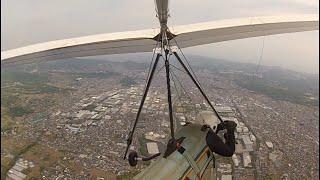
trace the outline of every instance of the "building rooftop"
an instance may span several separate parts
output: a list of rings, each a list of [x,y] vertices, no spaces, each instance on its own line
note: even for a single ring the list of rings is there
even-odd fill
[[[232,180],[232,175],[224,175],[224,173],[221,177],[221,180]]]
[[[239,160],[236,154],[234,154],[232,155],[232,159],[233,161],[235,166],[237,167],[239,164]]]
[[[159,151],[157,143],[151,142],[150,142],[145,145],[147,145],[147,149],[149,154],[155,154],[159,153]]]
[[[267,147],[272,149],[273,147],[273,143],[268,141],[266,141],[266,143]]]
[[[246,167],[250,166],[251,160],[251,158],[248,152],[244,152],[243,155],[243,161],[244,167]]]
[[[243,135],[242,138],[245,145],[248,144],[253,144],[253,143],[250,139],[249,135]]]

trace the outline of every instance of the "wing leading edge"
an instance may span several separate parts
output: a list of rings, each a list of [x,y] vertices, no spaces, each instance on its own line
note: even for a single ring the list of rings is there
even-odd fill
[[[80,57],[100,55],[133,53],[144,52],[151,52],[157,43],[156,38],[159,33],[159,29],[147,29],[149,30],[132,31],[104,34],[68,39],[54,41],[32,45],[1,52],[1,64],[22,64],[41,61],[46,61],[62,59],[74,57]],[[293,15],[289,16],[283,16],[261,17],[224,20],[170,27],[171,34],[174,34],[176,40],[181,48],[232,40],[261,36],[306,31],[310,31],[319,29],[319,19],[318,15]]]
[[[101,55],[114,54],[136,53],[139,52],[149,52],[155,47],[156,43],[153,39],[160,31],[153,29],[149,29],[147,30],[133,31],[102,34],[87,36],[83,37],[60,40],[43,43],[36,44],[19,48],[1,52],[1,64],[25,64],[33,62],[56,60],[69,58],[76,57],[81,57]]]
[[[306,31],[319,30],[319,15],[288,15],[286,16],[280,16],[258,17],[235,19],[216,21],[201,23],[179,26],[171,28],[172,33],[176,35],[175,39],[179,44],[181,48],[220,42],[232,40],[248,38],[262,36]]]

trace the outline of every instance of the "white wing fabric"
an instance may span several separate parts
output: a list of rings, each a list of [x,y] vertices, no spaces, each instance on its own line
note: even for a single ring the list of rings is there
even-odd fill
[[[232,40],[254,37],[278,34],[287,33],[299,32],[306,31],[310,31],[319,29],[319,15],[289,15],[285,16],[279,16],[259,17],[247,18],[224,20],[193,24],[174,27],[170,31],[177,36],[175,39],[178,43],[181,48],[189,47]]]
[[[7,51],[1,52],[1,64],[23,64],[38,61],[45,61],[62,59],[74,57],[78,57],[113,54],[119,54],[143,52],[151,52],[157,43],[156,38],[160,31],[157,29],[149,29],[147,30],[133,31],[103,34],[76,38],[54,41],[32,45]],[[207,44],[225,41],[268,35],[316,30],[319,29],[319,15],[288,15],[286,16],[258,17],[224,20],[201,23],[185,25],[181,26],[169,27],[170,31],[181,48]]]
[[[156,36],[159,32],[159,30],[153,29],[149,29],[147,30],[133,31],[102,34],[87,36],[83,37],[60,40],[43,43],[36,44],[19,48],[1,52],[1,64],[25,64],[33,62],[54,60],[70,58],[75,57],[80,57],[100,55],[115,54],[120,54],[142,52],[150,52],[155,47],[156,43],[152,38]]]

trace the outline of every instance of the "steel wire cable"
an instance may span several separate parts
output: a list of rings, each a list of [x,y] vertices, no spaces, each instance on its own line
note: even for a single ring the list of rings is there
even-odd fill
[[[174,72],[173,70],[171,71],[173,76],[175,77],[183,91],[184,91],[184,95],[186,95],[189,100],[194,103],[195,103],[190,96],[188,92],[183,85],[177,76]],[[202,121],[205,125],[205,120],[204,118],[197,108],[194,108],[197,114],[201,116]],[[175,83],[174,77],[173,80]]]
[[[196,81],[199,85],[201,88],[202,89],[203,89],[201,85],[199,80],[198,79],[191,66],[188,60],[184,54],[177,41],[173,38],[173,39],[175,42],[175,43],[177,46],[180,52],[187,63],[189,69],[191,70],[192,74],[194,77]]]
[[[262,40],[262,44],[260,54],[257,65],[255,73],[257,75],[259,68],[260,68],[263,55],[264,51],[265,43],[265,35]]]
[[[147,81],[149,78],[152,66],[153,63],[156,50],[156,49],[158,46],[160,37],[159,37],[157,42],[154,48],[154,49],[152,57],[152,61],[150,63],[148,73],[145,84],[147,84]]]

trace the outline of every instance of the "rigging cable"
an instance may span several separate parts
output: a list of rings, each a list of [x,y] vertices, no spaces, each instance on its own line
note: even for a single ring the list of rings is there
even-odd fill
[[[174,96],[174,98],[172,102],[173,102],[173,104],[174,106],[177,99],[178,99],[181,105],[181,102],[182,104],[181,98],[179,94],[179,92],[176,86],[176,83],[173,77],[171,72],[172,72],[172,70],[169,74],[170,74],[171,80],[172,80],[174,85],[174,90],[175,88],[176,92],[174,95],[176,94],[178,96]],[[178,119],[175,112],[174,110],[174,116],[176,120],[177,118]],[[177,124],[175,119],[174,123],[175,123],[175,127],[177,127]]]
[[[163,66],[159,68],[157,72],[156,71],[154,75],[155,77],[158,73],[159,75],[159,73],[165,66],[164,64]],[[133,122],[131,120],[129,128],[130,127],[131,127]]]
[[[186,95],[189,100],[194,103],[192,99],[186,90],[177,76],[174,72],[173,70],[171,71],[173,76],[175,77],[183,91],[184,91],[184,95]],[[194,108],[197,114],[201,116],[202,121],[205,125],[205,121],[204,118],[197,108]],[[173,80],[175,83],[174,79],[173,77]]]
[[[173,39],[175,42],[180,51],[188,65],[190,70],[191,70],[191,75],[192,73],[194,77],[193,78],[194,80],[198,85],[199,90],[204,94],[202,89],[203,89],[196,75],[190,65],[189,62],[184,54],[176,40],[173,37]],[[213,110],[218,119],[221,123],[223,121],[219,114],[218,113],[215,109],[211,102],[209,101],[208,97],[205,97],[205,99],[206,99]]]
[[[176,91],[177,97],[179,99],[180,103],[182,102],[180,93],[178,92],[180,92],[177,87],[176,84],[177,84],[174,78],[173,73],[173,69],[170,73],[171,79],[172,79],[174,83],[174,87]],[[173,65],[171,64],[170,64],[171,66]],[[176,100],[176,97],[175,98]]]
[[[175,77],[177,79],[178,83],[179,83],[181,88],[183,89],[185,95],[186,93],[186,92],[183,86],[182,85],[182,84],[178,79],[174,73],[173,70],[170,72],[170,74],[174,83],[174,86],[177,93],[178,98],[181,104],[182,104],[181,95],[179,93],[178,89],[176,85],[177,84],[175,80]],[[192,101],[190,97],[187,98],[191,101]],[[188,97],[188,94],[187,95]]]
[[[265,43],[265,36],[263,36],[262,44],[260,54],[260,56],[258,60],[258,63],[256,68],[255,75],[259,75],[257,74],[259,69],[260,68],[263,55],[264,51]]]
[[[152,67],[152,63],[153,65],[154,63],[155,58],[154,57],[156,53],[156,48],[157,48],[159,44],[160,36],[159,37],[157,43],[156,43],[154,48],[153,50],[152,61],[150,63],[147,77],[145,81],[145,85],[144,88],[145,90],[147,86],[147,82],[149,78]],[[133,122],[131,120],[129,128],[130,127],[131,127]],[[158,73],[160,71],[159,69]],[[130,128],[129,129],[130,131]]]
[[[159,74],[159,73],[165,66],[164,64],[162,67],[158,69],[158,70],[155,74],[155,75]]]
[[[264,51],[265,41],[266,36],[263,36],[261,49],[260,54],[260,58],[259,56],[258,62],[255,73],[253,77],[256,75],[257,76],[259,75],[257,74],[259,69],[260,68],[263,55]],[[260,21],[261,23],[265,23],[264,22],[261,18]],[[251,20],[252,22],[252,19]]]
[[[153,50],[152,60],[149,66],[149,69],[148,74],[146,80],[145,84],[146,83],[147,85],[147,81],[149,78],[152,66],[153,63],[156,50],[156,48],[157,48],[159,44],[160,36],[159,37],[155,46]]]
[[[172,64],[170,64],[170,65],[181,72],[185,74],[186,74],[188,73],[183,70],[179,68]]]
[[[202,89],[203,89],[200,83],[199,82],[199,81],[196,75],[191,67],[190,63],[189,62],[181,49],[179,45],[175,39],[175,38],[172,39],[176,42],[175,43],[177,46],[180,52],[187,63],[188,66],[192,73],[192,74],[199,85]]]

